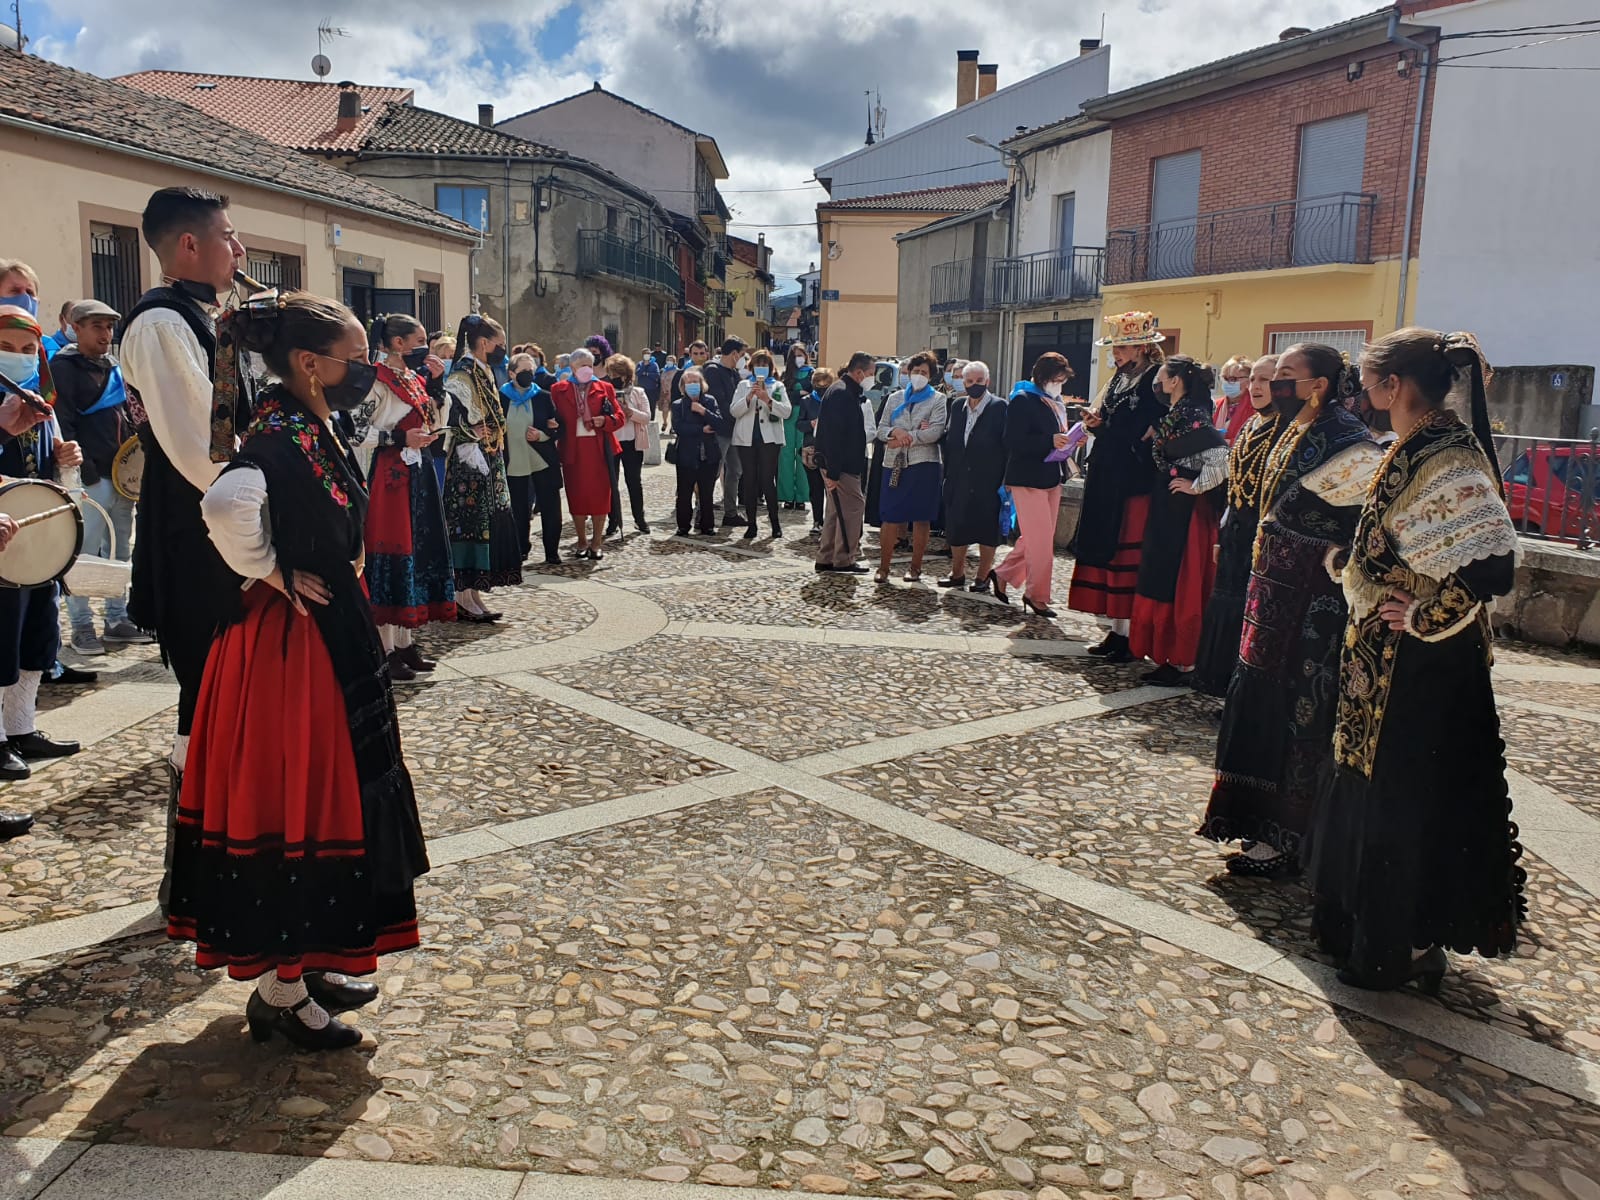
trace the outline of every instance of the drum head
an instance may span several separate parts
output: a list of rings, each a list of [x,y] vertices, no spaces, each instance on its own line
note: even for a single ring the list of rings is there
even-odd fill
[[[61,577],[71,565],[81,550],[83,535],[82,516],[66,490],[50,482],[35,480],[17,480],[0,486],[0,511],[16,520],[68,506],[65,510],[20,528],[5,549],[0,551],[0,584],[18,587],[31,587],[49,583]]]
[[[112,463],[111,477],[114,489],[125,498],[138,502],[144,466],[144,451],[137,436],[129,438],[121,445]]]

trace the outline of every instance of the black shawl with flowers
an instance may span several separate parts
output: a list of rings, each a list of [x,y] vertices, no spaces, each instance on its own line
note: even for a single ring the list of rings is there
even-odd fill
[[[280,385],[273,385],[257,399],[249,429],[228,470],[255,468],[265,476],[275,556],[287,582],[296,571],[318,575],[332,596],[327,605],[309,604],[343,693],[352,748],[361,787],[366,848],[373,867],[373,886],[380,892],[407,892],[413,879],[429,870],[411,779],[403,760],[389,670],[366,593],[354,564],[362,555],[367,493],[355,458],[338,436]]]
[[[1209,408],[1185,398],[1177,403],[1155,424],[1151,447],[1156,477],[1151,493],[1150,507],[1141,554],[1136,594],[1165,604],[1173,600],[1196,504],[1213,504],[1212,492],[1197,496],[1169,490],[1173,479],[1193,480],[1201,473],[1193,463],[1205,452],[1225,445],[1223,436],[1213,425]]]

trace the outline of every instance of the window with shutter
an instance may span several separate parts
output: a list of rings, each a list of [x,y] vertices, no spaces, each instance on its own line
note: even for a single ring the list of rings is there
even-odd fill
[[[1149,274],[1151,278],[1171,278],[1194,274],[1196,230],[1199,205],[1201,150],[1159,157],[1153,164],[1151,263]]]
[[[1357,255],[1368,114],[1361,112],[1302,126],[1294,240],[1294,265],[1302,266],[1356,261]]]

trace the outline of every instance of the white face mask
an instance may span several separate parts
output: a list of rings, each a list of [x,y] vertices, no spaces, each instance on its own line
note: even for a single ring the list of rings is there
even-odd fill
[[[909,387],[912,392],[920,392],[928,386],[929,382],[929,378],[926,374],[912,374],[909,378]]]
[[[807,364],[807,358],[803,355],[796,356],[794,361],[797,368],[804,368]]]
[[[1062,395],[1065,385],[1061,382],[1053,382],[1046,384],[1044,390],[1051,398],[1058,398]]]
[[[0,373],[3,373],[15,383],[24,384],[31,380],[38,372],[38,355],[8,351],[0,351]]]

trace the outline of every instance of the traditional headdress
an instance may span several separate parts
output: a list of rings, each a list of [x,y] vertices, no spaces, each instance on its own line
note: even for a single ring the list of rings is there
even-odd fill
[[[1445,357],[1457,371],[1466,373],[1468,386],[1466,418],[1490,463],[1497,486],[1501,486],[1501,476],[1487,404],[1486,385],[1493,376],[1493,370],[1485,357],[1475,336],[1469,332],[1459,331],[1446,334],[1434,346],[1435,351]]]
[[[214,361],[210,456],[212,462],[223,463],[231,461],[236,452],[239,431],[247,426],[251,416],[251,381],[242,355],[246,352],[240,343],[240,316],[247,313],[249,321],[277,320],[285,302],[277,290],[250,297],[237,309],[222,313],[217,320]]]
[[[1165,341],[1164,335],[1159,332],[1159,322],[1154,314],[1140,310],[1103,317],[1103,322],[1106,328],[1106,335],[1095,342],[1096,346],[1121,346],[1154,345]]]
[[[9,305],[0,307],[0,328],[31,333],[38,341],[38,378],[31,390],[35,391],[45,403],[53,407],[55,400],[55,389],[43,340],[42,329],[37,320],[24,309]],[[11,381],[22,386],[29,386],[30,380],[20,379]]]

